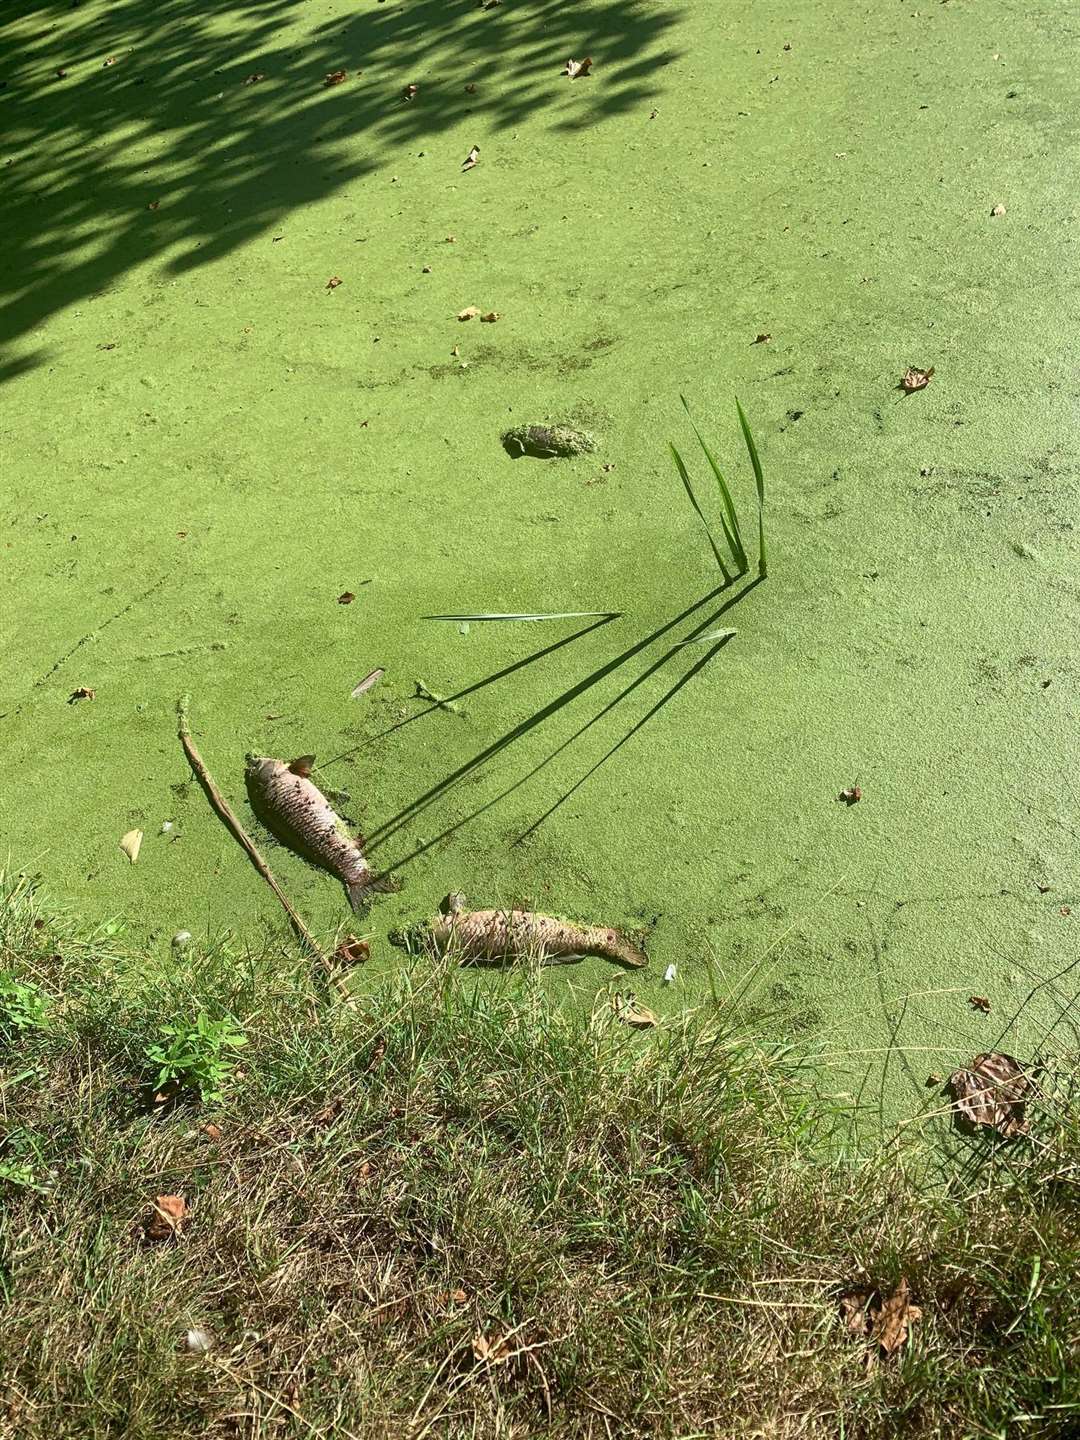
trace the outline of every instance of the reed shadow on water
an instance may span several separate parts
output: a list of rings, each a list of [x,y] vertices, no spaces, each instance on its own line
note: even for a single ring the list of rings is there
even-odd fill
[[[519,722],[368,834],[367,845],[369,855],[384,849],[390,840],[463,781],[478,774],[492,760],[647,649],[728,591],[737,581],[724,582],[572,685],[527,718]],[[437,834],[379,867],[397,872],[498,804],[546,768],[637,689],[684,651],[686,639],[694,640],[727,613],[760,583],[760,577],[753,577],[737,592],[696,622],[690,636],[670,646],[594,714],[548,754],[491,799],[478,806]],[[534,831],[651,719],[722,650],[732,637],[723,636],[710,646],[604,755],[517,837],[518,843]]]

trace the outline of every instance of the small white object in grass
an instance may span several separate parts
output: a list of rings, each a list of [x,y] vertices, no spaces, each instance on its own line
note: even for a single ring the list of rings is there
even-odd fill
[[[209,1353],[213,1346],[213,1338],[207,1330],[197,1327],[187,1331],[184,1338],[184,1346],[189,1353],[203,1355]]]
[[[675,964],[672,963],[667,966],[663,976],[663,982],[668,985],[675,980],[677,972]]]
[[[173,830],[174,826],[173,822],[170,820],[166,820],[162,822],[159,833],[166,834]]]
[[[191,932],[184,930],[179,930],[172,938],[171,943],[174,948],[182,948],[191,942],[192,938]]]

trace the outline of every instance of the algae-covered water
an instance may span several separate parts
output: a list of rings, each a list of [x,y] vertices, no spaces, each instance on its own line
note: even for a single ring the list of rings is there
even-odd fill
[[[0,30],[0,335],[3,555],[0,847],[82,912],[117,914],[167,958],[170,934],[281,926],[272,897],[194,785],[174,733],[176,697],[190,691],[195,737],[214,776],[245,817],[244,751],[318,754],[320,783],[350,792],[344,809],[405,887],[373,910],[374,972],[402,961],[383,936],[457,888],[479,903],[522,902],[611,924],[652,925],[650,971],[631,982],[642,1002],[668,1013],[754,974],[745,1005],[828,1054],[863,1103],[910,1109],[926,1078],[996,1041],[1024,1053],[1067,1039],[1077,943],[1078,439],[1075,171],[1080,23],[1071,4],[791,5],[662,0],[510,0],[486,10],[464,0],[65,4],[8,6]],[[768,479],[769,579],[725,588],[666,448],[695,454],[681,391],[729,469],[748,519],[754,494],[733,406],[738,393],[754,428]],[[341,886],[255,832],[296,904],[321,934],[348,920]],[[566,460],[511,459],[498,442],[507,426],[561,420],[596,433],[598,452]],[[606,611],[618,619],[456,626],[423,616],[474,611]],[[584,1003],[625,976],[594,960],[544,979]],[[928,388],[907,398],[895,387],[909,364],[936,370]],[[738,633],[720,646],[677,643],[720,626]],[[146,832],[136,866],[117,845],[132,827]],[[359,700],[350,691],[375,666],[386,676]],[[564,62],[589,55],[593,74],[570,81]],[[455,701],[451,710],[417,697],[417,685]],[[499,320],[457,320],[471,305]]]

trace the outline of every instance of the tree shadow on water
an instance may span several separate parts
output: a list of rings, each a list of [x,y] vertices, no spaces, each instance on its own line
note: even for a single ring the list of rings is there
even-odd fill
[[[190,272],[280,225],[289,213],[337,192],[472,117],[478,131],[512,128],[543,112],[554,130],[569,134],[649,103],[674,52],[663,43],[679,12],[641,0],[600,0],[584,8],[555,0],[513,0],[486,11],[470,0],[365,0],[361,11],[337,16],[299,0],[171,0],[167,5],[140,0],[117,4],[30,1],[5,6],[0,29],[0,175],[4,198],[4,263],[0,271],[0,380],[48,360],[47,349],[12,354],[59,310],[107,291],[133,269],[159,257],[172,274]],[[571,82],[558,73],[568,56],[594,55],[597,76]],[[326,87],[325,76],[343,68],[344,82]],[[418,86],[414,99],[403,98],[406,85]]]

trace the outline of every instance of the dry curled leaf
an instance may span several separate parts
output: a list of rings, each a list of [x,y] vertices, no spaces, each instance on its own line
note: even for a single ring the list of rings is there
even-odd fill
[[[324,87],[331,87],[343,83],[347,77],[347,72],[344,68],[327,73],[324,82]]]
[[[592,63],[591,56],[579,61],[569,58],[562,73],[572,79],[589,75]]]
[[[410,83],[404,87],[403,94],[404,101],[412,101],[418,93],[419,87],[414,83]]]
[[[103,68],[111,67],[117,63],[117,56],[109,56],[103,62]]]
[[[246,87],[257,83],[263,80],[265,76],[263,72],[254,72],[245,78],[243,83]]]
[[[499,312],[492,311],[484,313],[480,316],[481,323],[494,323],[498,321],[500,317]]]
[[[370,946],[368,941],[349,934],[344,937],[335,949],[333,957],[334,962],[343,966],[352,966],[366,962],[370,956]]]
[[[998,203],[991,210],[991,216],[997,218],[1004,216],[1007,212],[1005,205]]]
[[[478,307],[470,306],[457,313],[457,319],[462,322],[470,320],[481,313]]]
[[[134,829],[124,834],[119,843],[121,849],[127,856],[132,864],[136,863],[140,850],[144,832],[140,829]]]
[[[338,276],[332,276],[327,282],[325,288],[330,291],[334,290],[343,283],[342,278]]]
[[[166,1241],[178,1237],[189,1216],[189,1212],[186,1202],[182,1196],[174,1195],[160,1195],[155,1198],[143,1223],[143,1234],[148,1241],[157,1242]]]
[[[846,1293],[840,1297],[839,1305],[841,1319],[848,1334],[854,1337],[866,1336],[870,1332],[871,1324],[868,1307],[876,1292],[863,1288]]]
[[[311,1116],[312,1125],[321,1126],[331,1123],[341,1112],[343,1108],[343,1101],[337,1097],[333,1097]]]
[[[340,605],[347,605],[352,604],[356,597],[354,593],[346,591],[341,594],[337,597],[337,603]]]
[[[206,1137],[214,1142],[220,1141],[223,1133],[219,1126],[211,1122],[203,1125],[203,1132]]]
[[[756,345],[770,342],[772,337],[770,333],[762,332],[757,334],[752,344]]]
[[[479,146],[472,146],[462,166],[463,171],[469,170],[477,165],[479,161]]]
[[[640,1004],[632,993],[628,993],[625,997],[620,994],[613,996],[612,1009],[619,1020],[632,1028],[651,1028],[656,1026],[658,1022],[656,1015],[646,1007]]]
[[[988,997],[976,995],[969,996],[969,1003],[973,1009],[985,1014],[989,1014],[991,1010],[991,1005]]]
[[[1023,1068],[1015,1058],[1002,1052],[984,1052],[976,1057],[969,1068],[955,1071],[948,1079],[953,1099],[953,1111],[958,1121],[976,1128],[985,1127],[995,1130],[1004,1138],[1027,1133],[1026,1100],[1033,1087]]]
[[[838,797],[840,801],[849,807],[857,803],[861,800],[862,796],[861,788],[857,785],[853,785],[842,790]]]
[[[908,367],[900,379],[899,386],[905,393],[911,393],[926,388],[935,372],[933,365],[928,369],[922,369],[915,367]]]
[[[477,1332],[472,1341],[472,1349],[475,1360],[479,1363],[488,1364],[498,1364],[503,1363],[510,1358],[511,1350],[506,1338],[501,1335],[486,1336],[481,1332]]]
[[[160,201],[154,200],[156,201],[148,202],[147,209],[151,211],[155,211],[159,209]]]
[[[930,1073],[924,1083],[927,1088],[935,1088],[942,1085],[944,1081],[943,1077],[939,1074],[935,1073]]]
[[[882,1302],[873,1319],[873,1334],[885,1355],[891,1355],[901,1348],[907,1338],[910,1324],[921,1317],[921,1308],[910,1304],[910,1287],[906,1278],[902,1277],[892,1294]]]
[[[77,687],[71,694],[68,701],[69,704],[73,704],[81,700],[94,700],[96,697],[96,692],[92,687]]]

